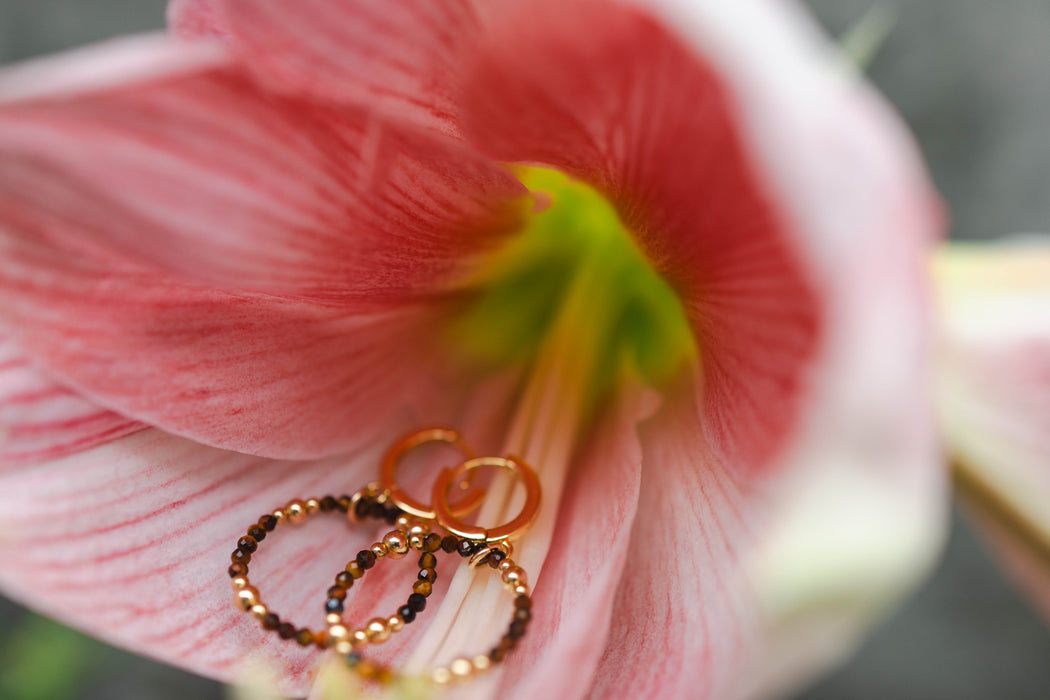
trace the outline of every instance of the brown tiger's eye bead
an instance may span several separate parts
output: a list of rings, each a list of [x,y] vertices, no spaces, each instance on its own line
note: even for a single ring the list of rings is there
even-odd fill
[[[358,579],[363,576],[365,569],[361,565],[358,559],[351,561],[346,565],[345,570],[353,579]],[[359,552],[358,556],[360,556]]]
[[[531,610],[528,608],[516,608],[513,617],[514,621],[521,620],[527,623],[531,618]]]
[[[276,527],[279,521],[271,513],[260,517],[257,523],[268,532],[273,531]]]
[[[322,512],[330,512],[338,508],[338,504],[335,498],[331,495],[327,495],[320,499],[320,507]]]
[[[424,568],[420,570],[417,578],[421,581],[425,581],[433,583],[436,579],[436,573],[435,569],[431,568]]]
[[[347,593],[346,589],[340,586],[336,585],[329,588],[327,592],[327,597],[330,599],[342,600],[346,598]]]
[[[253,554],[258,548],[258,542],[253,537],[245,535],[238,539],[237,547]]]
[[[464,558],[469,557],[479,550],[479,545],[484,547],[484,544],[465,539],[463,539],[458,543],[457,548],[458,553]]]
[[[362,570],[367,570],[373,567],[376,561],[376,556],[372,550],[361,550],[356,557],[356,561]]]
[[[342,613],[345,609],[343,600],[334,598],[330,598],[325,601],[325,609],[326,613]]]
[[[235,563],[239,563],[246,564],[250,562],[251,558],[251,553],[246,550],[238,548],[231,553],[231,560]]]
[[[490,552],[489,557],[487,561],[489,566],[494,569],[497,569],[502,561],[508,556],[503,550],[494,548]]]
[[[337,506],[340,511],[346,514],[349,510],[351,502],[351,497],[348,495],[343,495],[338,498],[337,502]]]
[[[296,635],[296,642],[301,646],[305,647],[311,645],[314,640],[313,634],[309,629],[303,628],[298,631]]]
[[[266,538],[267,531],[260,525],[256,524],[249,527],[246,534],[259,542]]]
[[[417,594],[428,596],[432,593],[432,585],[429,581],[421,580],[417,580],[413,585],[413,591]]]
[[[385,519],[387,510],[385,506],[381,503],[371,501],[369,504],[368,513],[368,517],[378,520],[382,520]]]
[[[407,606],[411,608],[415,613],[421,612],[426,608],[426,597],[418,593],[415,592],[409,596],[407,602]]]
[[[428,553],[435,552],[442,547],[443,538],[437,533],[431,533],[424,536],[422,551]]]
[[[397,612],[399,616],[403,619],[405,623],[409,623],[413,622],[416,616],[416,612],[410,606],[406,605],[399,608]]]
[[[279,618],[275,613],[270,613],[264,617],[261,622],[263,629],[271,631],[276,630],[281,623]]]
[[[286,621],[279,624],[277,629],[278,635],[283,639],[287,640],[296,636],[296,630],[294,626]]]
[[[520,620],[514,620],[509,627],[507,636],[515,641],[523,637],[527,628],[527,622]]]
[[[316,647],[322,650],[326,648],[328,644],[328,635],[326,630],[320,630],[314,634],[314,643]]]
[[[353,584],[354,578],[350,573],[344,570],[335,576],[335,584],[344,588],[347,589],[351,588]]]
[[[451,534],[443,538],[441,544],[441,549],[447,553],[456,552],[459,544],[459,539]]]
[[[514,604],[515,608],[524,608],[528,609],[532,607],[532,602],[530,597],[526,596],[517,596],[514,600]]]
[[[422,569],[435,569],[437,564],[437,559],[435,555],[431,553],[422,554],[419,559],[418,566]]]
[[[229,567],[228,572],[231,578],[234,578],[247,575],[248,571],[248,567],[243,563],[238,563],[233,564]]]

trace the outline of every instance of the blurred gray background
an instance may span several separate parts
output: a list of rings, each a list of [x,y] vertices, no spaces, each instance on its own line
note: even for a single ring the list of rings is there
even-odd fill
[[[1050,0],[913,0],[899,3],[880,3],[895,10],[896,23],[867,72],[910,123],[952,213],[952,237],[975,239],[1022,231],[1050,231]],[[1050,697],[1050,635],[996,569],[962,517],[956,517],[949,547],[934,577],[872,636],[853,661],[800,696],[796,700],[1045,700]],[[35,616],[0,597],[0,700],[170,700],[223,698],[222,687],[102,645]],[[0,64],[122,33],[161,28],[164,0],[0,0]],[[841,36],[875,4],[870,0],[808,0],[808,4],[833,35]]]

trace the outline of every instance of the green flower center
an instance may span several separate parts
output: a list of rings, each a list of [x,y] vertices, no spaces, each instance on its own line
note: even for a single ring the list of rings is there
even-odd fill
[[[592,188],[551,169],[527,168],[517,174],[533,193],[543,192],[554,200],[548,208],[532,215],[521,233],[480,265],[478,274],[467,283],[476,293],[453,329],[454,342],[472,361],[498,366],[540,361],[544,355],[571,353],[572,380],[578,382],[588,410],[623,380],[636,379],[660,389],[698,359],[698,347],[677,293],[657,274],[608,201]]]

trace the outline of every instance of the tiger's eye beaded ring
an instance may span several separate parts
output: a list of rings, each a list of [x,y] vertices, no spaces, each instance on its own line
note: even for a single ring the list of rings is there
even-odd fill
[[[394,524],[404,519],[403,513],[395,506],[386,502],[373,484],[351,496],[326,496],[320,499],[293,500],[283,507],[260,517],[237,542],[237,547],[231,555],[231,564],[228,570],[233,588],[236,605],[259,621],[264,630],[275,632],[282,639],[295,642],[304,647],[312,645],[322,649],[330,645],[327,631],[316,632],[306,627],[297,628],[290,622],[283,620],[262,602],[258,589],[250,584],[248,566],[261,541],[281,523],[298,524],[314,514],[333,512],[350,515],[353,503],[365,517]],[[343,599],[354,578],[348,575],[336,580]],[[372,555],[378,544],[358,555],[359,561],[365,553]],[[376,562],[373,554],[366,569]],[[329,598],[339,594],[330,589]],[[352,517],[352,522],[360,521],[362,517]]]

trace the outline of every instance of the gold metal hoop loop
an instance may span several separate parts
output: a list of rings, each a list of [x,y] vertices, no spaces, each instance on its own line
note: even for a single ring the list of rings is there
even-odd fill
[[[385,455],[380,468],[379,481],[383,489],[389,492],[389,499],[402,510],[417,517],[432,520],[436,517],[434,508],[411,497],[401,489],[396,480],[396,470],[402,456],[407,452],[424,444],[435,442],[443,442],[458,448],[468,459],[474,459],[474,453],[456,430],[445,428],[426,428],[407,435],[392,446]],[[446,505],[456,517],[468,514],[477,508],[485,497],[485,490],[476,489],[465,494],[461,500],[450,506]]]
[[[517,537],[530,526],[538,514],[540,506],[541,492],[539,480],[533,469],[521,459],[514,457],[482,457],[471,459],[453,468],[447,468],[440,473],[433,487],[432,498],[437,521],[444,528],[455,535],[475,541],[496,542]],[[448,492],[455,480],[475,470],[484,467],[495,467],[509,469],[520,476],[526,489],[526,499],[521,511],[513,520],[498,527],[489,529],[462,523],[448,502]]]

